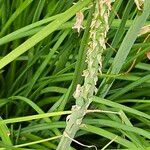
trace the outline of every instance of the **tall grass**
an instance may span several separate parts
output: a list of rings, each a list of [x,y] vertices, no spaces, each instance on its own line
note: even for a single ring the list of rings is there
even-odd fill
[[[95,8],[92,0],[67,1],[63,0],[59,1],[55,0],[14,0],[10,1],[6,0],[0,0],[0,84],[0,149],[56,149],[63,138],[63,132],[67,126],[66,122],[71,118],[67,115],[73,114],[72,106],[76,103],[73,94],[78,84],[83,85],[84,81],[83,72],[87,67],[85,60],[88,47],[91,22]],[[70,141],[63,149],[70,147],[70,149],[115,149],[149,149],[150,132],[149,128],[150,122],[150,114],[149,110],[150,104],[150,69],[149,60],[146,54],[150,51],[149,29],[143,32],[145,26],[149,26],[150,22],[150,0],[145,0],[143,5],[137,7],[134,0],[123,1],[122,0],[111,1],[111,10],[109,18],[109,30],[105,40],[106,48],[102,55],[102,73],[97,73],[98,80],[96,86],[99,92],[94,96],[90,97],[91,103],[79,127],[76,131],[73,136],[67,135],[66,139]],[[76,21],[76,13],[80,11],[84,14],[83,27],[78,33],[73,27]],[[93,32],[98,33],[98,31]]]

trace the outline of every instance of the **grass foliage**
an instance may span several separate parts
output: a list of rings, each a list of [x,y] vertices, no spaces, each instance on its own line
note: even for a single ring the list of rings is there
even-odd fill
[[[82,84],[83,80],[82,71],[86,68],[85,60],[86,50],[88,41],[90,21],[89,13],[91,8],[92,0],[68,1],[64,0],[0,0],[0,86],[0,149],[16,149],[20,150],[29,149],[41,149],[45,150],[52,149],[56,149],[66,125],[66,116],[72,113],[71,108],[75,103],[73,95],[78,83]],[[150,25],[150,0],[145,0],[142,10],[139,11],[133,0],[116,0],[111,3],[112,7],[109,19],[109,30],[106,41],[107,48],[103,55],[103,66],[102,75],[98,73],[98,94],[92,98],[93,101],[85,118],[71,145],[70,149],[74,150],[77,149],[106,149],[150,149],[150,100],[150,67],[149,60],[146,54],[150,51],[150,30],[143,30]],[[84,29],[79,33],[72,29],[75,22],[77,12],[84,12],[84,21],[83,23]]]

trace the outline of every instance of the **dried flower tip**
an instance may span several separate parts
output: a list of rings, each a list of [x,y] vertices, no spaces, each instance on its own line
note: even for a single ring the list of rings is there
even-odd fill
[[[105,0],[106,5],[108,6],[109,10],[111,10],[111,1],[109,0]]]
[[[88,70],[84,70],[83,73],[83,75],[81,76],[88,77],[89,75],[89,71]]]
[[[73,95],[75,99],[80,97],[81,93],[81,90],[82,88],[80,84],[78,84],[76,88],[76,90]]]
[[[70,120],[70,116],[69,114],[66,118],[66,122],[68,122]]]
[[[150,25],[147,25],[141,28],[139,36],[143,35],[144,34],[150,33]]]
[[[147,53],[147,57],[150,61],[150,51],[148,52]]]
[[[140,9],[141,11],[141,7],[144,3],[144,0],[134,0],[135,3],[139,11]]]
[[[83,29],[82,23],[83,23],[84,16],[82,12],[80,11],[76,13],[76,22],[72,28],[77,30],[78,34],[79,33],[81,28]]]
[[[78,119],[77,118],[76,123],[77,125],[81,125],[82,121],[82,118]]]

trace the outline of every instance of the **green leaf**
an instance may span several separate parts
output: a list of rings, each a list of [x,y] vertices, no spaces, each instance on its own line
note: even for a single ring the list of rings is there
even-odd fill
[[[0,136],[3,142],[3,144],[11,146],[12,144],[12,143],[9,136],[10,136],[10,132],[5,123],[4,124],[0,124]],[[3,120],[0,116],[0,122],[3,121]]]
[[[37,115],[33,115],[22,117],[15,118],[2,120],[0,121],[0,125],[3,124],[13,123],[27,121],[31,121],[32,120],[46,118],[56,116],[62,115],[66,115],[71,113],[71,111],[63,111],[61,112],[54,112],[42,114]]]
[[[55,31],[58,27],[68,20],[78,11],[87,5],[90,1],[91,0],[83,0],[85,1],[80,1],[75,5],[73,6],[57,18],[56,20],[49,24],[41,30],[36,34],[34,35],[26,41],[11,52],[3,58],[0,61],[0,69],[1,69],[8,64],[27,51],[35,45],[45,38],[50,34]]]
[[[132,108],[119,104],[115,102],[113,102],[109,100],[104,99],[94,96],[94,98],[92,98],[93,102],[106,105],[107,106],[113,107],[118,109],[121,110],[122,110],[129,113],[139,116],[149,119],[150,119],[150,115],[147,114]]]
[[[117,138],[113,141],[118,143],[119,143],[119,144],[124,146],[128,148],[133,148],[133,149],[137,147],[131,142],[125,139],[124,139],[121,137],[115,134],[101,128],[100,128],[90,125],[85,124],[85,125],[82,126],[81,129],[86,131],[89,132],[102,136],[111,140],[114,140],[112,139]]]

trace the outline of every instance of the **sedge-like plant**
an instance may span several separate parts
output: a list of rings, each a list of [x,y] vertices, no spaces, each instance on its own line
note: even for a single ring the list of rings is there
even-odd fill
[[[137,149],[144,150],[150,148],[149,140],[150,138],[149,126],[150,122],[150,115],[149,111],[150,103],[150,74],[149,56],[150,46],[149,32],[150,16],[150,0],[81,0],[77,1],[55,0],[0,0],[0,149],[41,149],[45,150],[50,149],[86,149]]]

